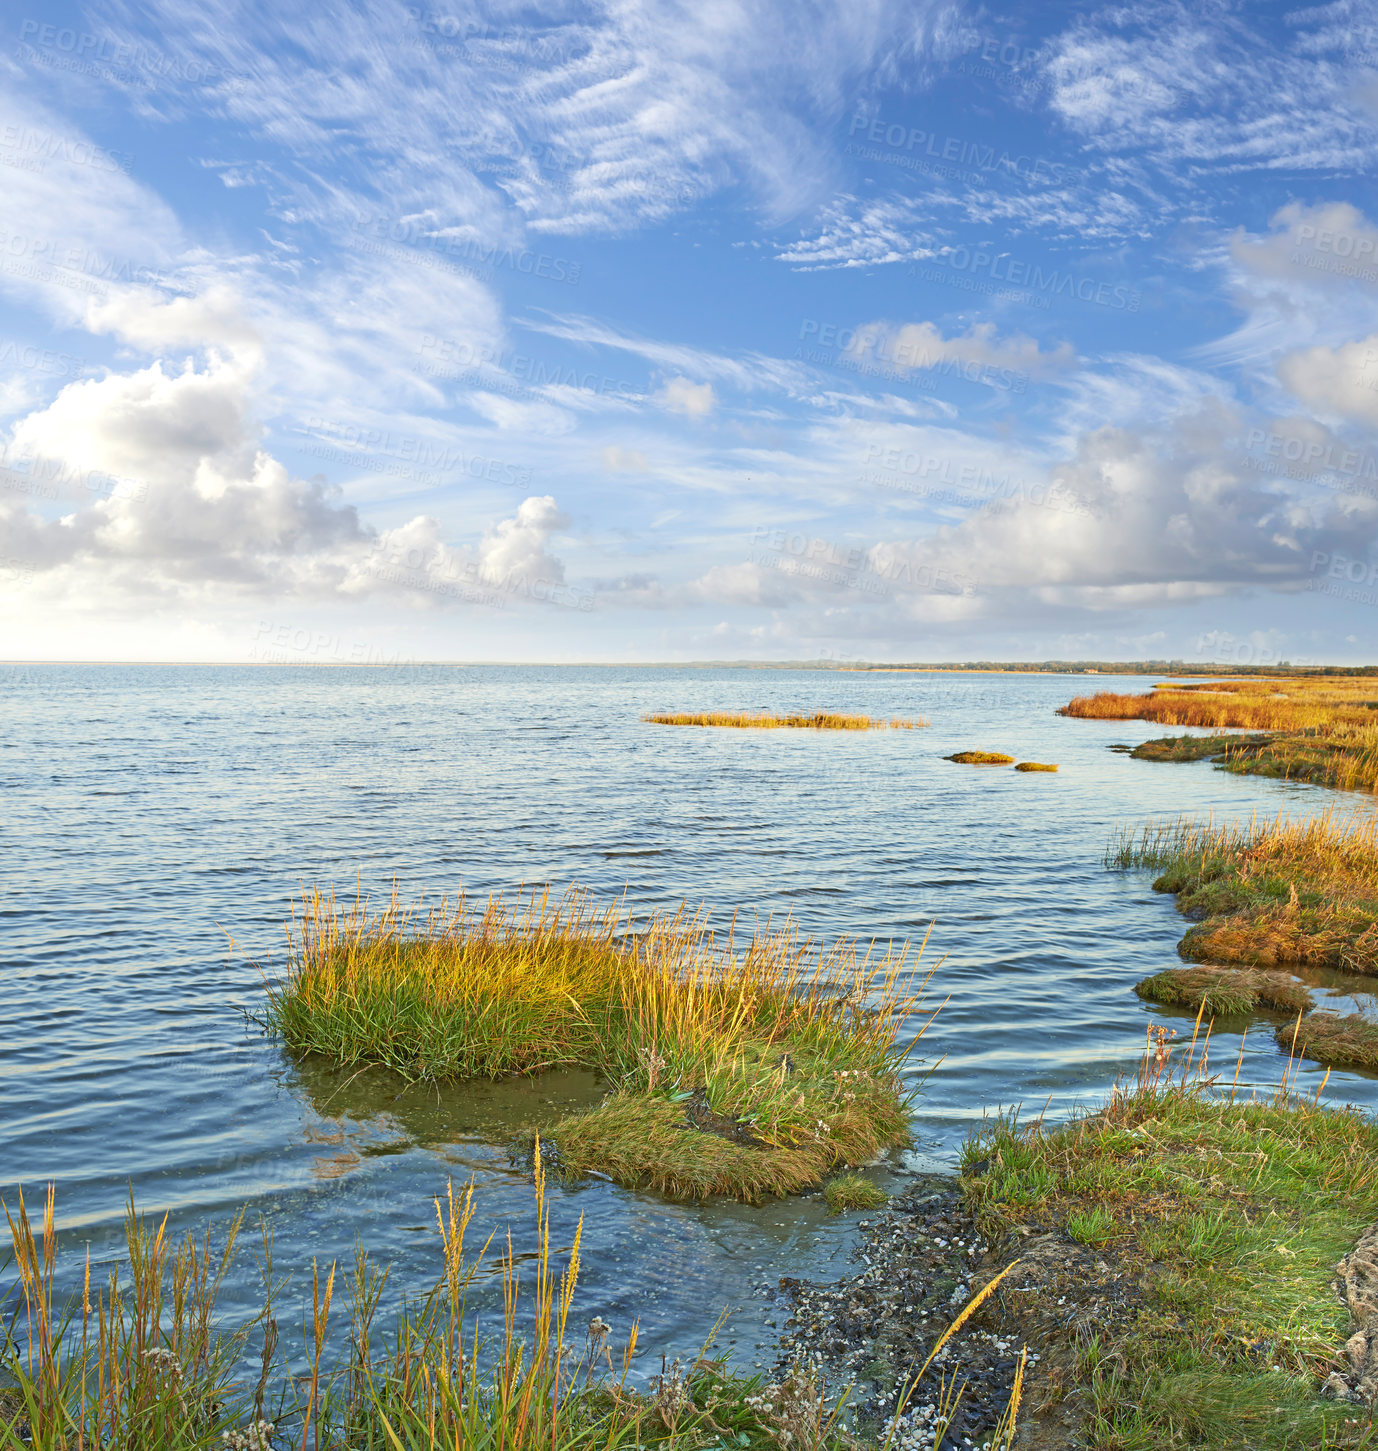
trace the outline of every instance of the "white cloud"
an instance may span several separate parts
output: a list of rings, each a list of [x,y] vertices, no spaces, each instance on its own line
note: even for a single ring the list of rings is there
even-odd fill
[[[606,445],[601,452],[601,460],[604,468],[611,472],[626,471],[644,473],[648,468],[647,456],[641,451],[623,448],[619,445]]]
[[[1076,360],[1072,347],[1066,342],[1049,351],[1042,351],[1035,339],[1020,333],[998,340],[994,322],[972,324],[965,334],[946,338],[931,321],[897,326],[882,321],[857,327],[850,351],[863,358],[874,358],[903,371],[939,368],[948,363],[958,365],[967,377],[984,380],[1014,374],[1026,379],[1047,377],[1066,369]]]
[[[570,527],[570,518],[561,512],[551,495],[529,497],[521,503],[514,517],[500,522],[485,533],[479,552],[480,575],[485,581],[500,585],[513,581],[529,584],[539,582],[558,584],[564,582],[564,565],[546,547],[553,535]]]
[[[676,377],[668,381],[657,395],[656,400],[664,409],[697,419],[706,417],[714,410],[716,399],[712,385],[706,382],[697,384],[686,378]]]
[[[1318,346],[1289,353],[1278,362],[1278,377],[1292,394],[1324,416],[1345,418],[1372,425],[1378,425],[1378,333],[1367,338],[1334,347]]]

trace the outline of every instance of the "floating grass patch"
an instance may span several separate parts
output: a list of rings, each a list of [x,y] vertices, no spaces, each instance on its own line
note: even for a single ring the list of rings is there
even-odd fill
[[[1055,1129],[1005,1118],[968,1146],[963,1184],[966,1197],[1002,1259],[1019,1257],[1004,1286],[997,1321],[1002,1333],[1033,1342],[1041,1357],[1025,1391],[1026,1404],[1072,1418],[1074,1431],[1035,1445],[1085,1445],[1105,1451],[1283,1451],[1374,1446],[1373,1412],[1332,1373],[1347,1364],[1342,1349],[1352,1330],[1349,1311],[1334,1294],[1335,1267],[1378,1216],[1378,1125],[1357,1110],[1327,1108],[1287,1095],[1245,1103],[1214,1095],[1206,1082],[1164,1082],[1165,1045],[1159,1042],[1137,1086],[1115,1093],[1107,1106]]]
[[[705,918],[682,910],[635,923],[620,907],[597,908],[577,891],[556,902],[546,894],[509,905],[496,897],[479,910],[462,900],[421,915],[393,903],[374,915],[363,902],[346,909],[314,892],[292,919],[286,972],[268,983],[264,1023],[295,1052],[321,1055],[341,1067],[381,1066],[412,1080],[492,1078],[574,1066],[595,1070],[612,1088],[601,1104],[557,1122],[550,1134],[560,1164],[573,1176],[595,1169],[627,1184],[686,1199],[721,1193],[753,1202],[815,1184],[832,1168],[860,1163],[908,1140],[897,1029],[918,1004],[907,949],[862,952],[848,940],[823,948],[787,926],[744,939],[712,932]]]
[[[1059,769],[1057,764],[1027,761],[1016,764],[1015,770],[1021,772],[1055,772]]]
[[[943,758],[947,760],[961,764],[982,765],[1004,765],[1011,764],[1016,760],[1013,756],[995,752],[970,750],[956,753]]]
[[[124,1260],[103,1289],[75,1236],[59,1249],[51,1189],[39,1228],[31,1224],[22,1193],[7,1211],[22,1294],[0,1351],[5,1386],[0,1446],[9,1451],[282,1451],[295,1447],[327,1451],[631,1451],[641,1447],[789,1447],[796,1451],[851,1451],[857,1444],[840,1430],[839,1405],[816,1376],[800,1370],[778,1383],[733,1373],[723,1360],[674,1361],[639,1392],[627,1384],[638,1342],[636,1321],[616,1326],[576,1309],[582,1218],[563,1266],[553,1256],[543,1177],[536,1174],[534,1253],[515,1252],[511,1228],[501,1254],[500,1306],[480,1320],[475,1283],[492,1267],[493,1235],[479,1248],[465,1245],[476,1206],[473,1186],[437,1199],[434,1280],[422,1293],[393,1298],[386,1271],[360,1246],[350,1267],[314,1266],[297,1306],[279,1305],[285,1283],[271,1275],[264,1306],[231,1319],[217,1305],[241,1221],[233,1220],[220,1255],[212,1254],[210,1236],[178,1246],[130,1207]],[[77,1286],[73,1304],[62,1303],[57,1285]],[[255,1375],[237,1374],[237,1362],[252,1357]]]
[[[1179,910],[1201,920],[1187,932],[1178,948],[1182,956],[1192,961],[1265,967],[1287,964],[1333,967],[1364,974],[1378,973],[1378,824],[1358,818],[1342,821],[1329,811],[1315,818],[1217,827],[1182,821],[1148,825],[1139,832],[1123,832],[1107,853],[1107,866],[1160,868],[1154,890],[1176,893]]]
[[[1378,1071],[1378,1024],[1359,1014],[1341,1015],[1320,1012],[1279,1027],[1275,1034],[1276,1041],[1283,1049],[1328,1065]]]
[[[828,1178],[823,1187],[824,1200],[831,1214],[835,1215],[847,1212],[872,1210],[884,1207],[890,1197],[875,1183],[856,1173],[844,1173]]]
[[[1135,991],[1146,1000],[1203,1012],[1205,1016],[1237,1016],[1251,1012],[1260,1006],[1294,1013],[1311,1011],[1312,1004],[1307,985],[1286,974],[1250,969],[1193,967],[1167,969],[1136,984]]]
[[[856,714],[836,714],[822,713],[777,716],[766,713],[705,712],[701,713],[655,713],[644,715],[641,720],[650,723],[684,726],[749,728],[797,728],[827,730],[913,729],[926,726],[928,722],[921,718],[885,718]]]
[[[1101,692],[1072,700],[1059,714],[1086,719],[1141,719],[1170,725],[1251,731],[1251,736],[1171,737],[1145,743],[1132,752],[1137,758],[1164,761],[1214,760],[1219,768],[1237,773],[1313,782],[1339,789],[1378,790],[1378,701],[1371,678],[1287,677],[1214,680],[1196,683],[1170,682],[1140,694]]]

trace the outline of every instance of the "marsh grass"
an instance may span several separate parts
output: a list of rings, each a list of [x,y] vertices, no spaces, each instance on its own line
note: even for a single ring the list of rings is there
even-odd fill
[[[944,757],[944,759],[957,763],[976,765],[1004,765],[1011,764],[1015,761],[1015,757],[1001,753],[975,750],[968,750]]]
[[[1217,1091],[1197,1063],[1172,1080],[1169,1048],[1159,1040],[1134,1083],[1118,1088],[1104,1108],[1056,1128],[1004,1118],[967,1146],[964,1187],[995,1243],[1037,1226],[1114,1254],[1117,1315],[1084,1325],[1074,1303],[1051,1312],[1055,1340],[1041,1349],[1064,1394],[1074,1389],[1088,1409],[1086,1443],[1103,1451],[1164,1451],[1168,1448],[1257,1451],[1373,1446],[1372,1408],[1318,1399],[1319,1384],[1342,1362],[1341,1348],[1352,1327],[1333,1289],[1334,1266],[1378,1215],[1378,1125],[1355,1109],[1326,1108],[1287,1092],[1247,1101]]]
[[[1021,772],[1055,772],[1059,769],[1057,764],[1027,761],[1016,764],[1015,770]]]
[[[834,1215],[853,1211],[878,1209],[888,1203],[889,1197],[877,1184],[857,1173],[844,1173],[833,1176],[825,1182],[823,1190],[824,1199],[830,1213]]]
[[[1308,1017],[1279,1026],[1275,1033],[1276,1042],[1287,1052],[1314,1059],[1328,1066],[1347,1067],[1378,1071],[1378,1024],[1360,1014],[1341,1015],[1319,1011]]]
[[[266,982],[265,1025],[296,1052],[321,1055],[343,1068],[379,1065],[412,1080],[494,1078],[578,1065],[603,1075],[611,1091],[592,1111],[563,1118],[550,1131],[559,1166],[574,1177],[596,1168],[621,1182],[682,1199],[723,1193],[754,1202],[816,1183],[833,1167],[862,1163],[908,1139],[897,1030],[920,1005],[908,948],[862,951],[849,940],[822,947],[786,924],[739,939],[733,925],[721,936],[685,908],[635,923],[621,906],[598,908],[576,891],[557,901],[546,894],[474,907],[463,899],[425,912],[403,910],[396,898],[376,914],[361,900],[346,908],[331,896],[313,891],[292,915],[286,972]]]
[[[1136,985],[1135,991],[1146,1000],[1203,1012],[1207,1017],[1244,1015],[1262,1007],[1294,1013],[1310,1011],[1312,1006],[1309,990],[1305,984],[1285,973],[1201,966],[1188,968],[1171,968],[1145,979]]]
[[[1159,685],[1152,692],[1137,694],[1102,692],[1072,700],[1059,714],[1086,719],[1141,719],[1169,725],[1266,732],[1249,737],[1171,738],[1146,743],[1131,753],[1139,758],[1169,761],[1214,759],[1221,768],[1237,773],[1313,782],[1339,789],[1378,791],[1378,702],[1373,681],[1360,678],[1287,677],[1220,680],[1192,684],[1176,682]]]
[[[1292,821],[1280,815],[1271,822],[1232,823],[1222,826],[1180,820],[1122,832],[1107,851],[1106,864],[1116,868],[1145,867],[1162,869],[1153,884],[1156,890],[1176,893],[1179,910],[1202,920],[1188,931],[1178,950],[1188,960],[1262,967],[1290,964],[1333,967],[1364,974],[1378,973],[1378,823],[1358,817],[1342,819],[1330,810],[1316,817]]]
[[[212,1256],[209,1238],[172,1247],[163,1222],[153,1226],[131,1207],[126,1224],[126,1258],[104,1290],[92,1289],[87,1261],[82,1300],[64,1308],[55,1285],[73,1282],[70,1264],[60,1271],[52,1189],[38,1231],[30,1223],[22,1194],[9,1225],[24,1298],[3,1354],[12,1388],[0,1442],[9,1451],[365,1451],[617,1451],[646,1446],[690,1449],[711,1444],[835,1451],[852,1444],[839,1427],[840,1406],[815,1376],[795,1371],[787,1386],[766,1387],[760,1377],[740,1377],[704,1354],[688,1366],[666,1366],[643,1393],[627,1386],[638,1337],[635,1322],[618,1348],[600,1316],[578,1330],[572,1318],[583,1220],[562,1266],[552,1252],[543,1174],[537,1168],[534,1202],[537,1245],[534,1256],[515,1254],[510,1231],[502,1260],[501,1309],[491,1333],[481,1334],[471,1295],[493,1237],[476,1254],[465,1246],[475,1208],[473,1186],[436,1200],[437,1276],[429,1291],[400,1299],[389,1326],[383,1308],[389,1275],[360,1248],[350,1268],[313,1266],[309,1295],[301,1305],[302,1343],[290,1356],[279,1343],[277,1298],[284,1292],[264,1240],[265,1302],[258,1314],[232,1329],[224,1324],[216,1303],[241,1221],[234,1220],[220,1255]],[[247,1355],[260,1361],[256,1376],[237,1373]]]
[[[794,728],[838,730],[909,729],[926,727],[928,722],[921,718],[883,718],[857,714],[821,713],[779,716],[763,713],[706,712],[702,713],[651,713],[641,717],[644,722],[670,725],[774,729],[779,728]]]

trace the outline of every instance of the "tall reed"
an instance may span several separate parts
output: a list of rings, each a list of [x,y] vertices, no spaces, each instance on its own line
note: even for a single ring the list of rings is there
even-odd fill
[[[502,1262],[501,1312],[485,1334],[471,1296],[493,1236],[475,1253],[465,1245],[475,1210],[473,1185],[434,1201],[441,1254],[437,1279],[422,1295],[402,1298],[390,1328],[381,1313],[388,1277],[361,1247],[341,1296],[335,1293],[338,1267],[313,1265],[300,1349],[290,1358],[280,1353],[271,1268],[264,1309],[234,1330],[224,1328],[215,1307],[241,1221],[234,1219],[214,1269],[207,1239],[170,1248],[165,1220],[154,1229],[131,1207],[126,1223],[127,1291],[120,1287],[118,1269],[92,1305],[88,1263],[82,1301],[64,1310],[56,1295],[58,1252],[53,1190],[49,1190],[41,1231],[34,1232],[22,1194],[9,1226],[23,1291],[22,1322],[5,1346],[4,1373],[16,1389],[0,1415],[0,1445],[10,1451],[247,1451],[602,1451],[651,1445],[702,1446],[718,1435],[734,1444],[788,1444],[802,1451],[841,1447],[836,1410],[815,1378],[808,1378],[813,1417],[778,1421],[762,1403],[760,1379],[734,1376],[719,1362],[703,1360],[652,1381],[650,1393],[631,1390],[627,1378],[639,1345],[635,1321],[616,1353],[601,1316],[576,1333],[572,1316],[579,1273],[582,1218],[562,1265],[552,1249],[548,1203],[538,1154],[534,1196],[536,1244],[528,1283],[510,1229]],[[263,1350],[256,1385],[241,1377],[245,1351],[257,1329]]]

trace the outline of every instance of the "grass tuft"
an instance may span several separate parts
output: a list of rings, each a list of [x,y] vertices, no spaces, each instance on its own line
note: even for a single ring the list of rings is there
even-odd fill
[[[573,1176],[595,1168],[628,1185],[683,1198],[725,1193],[751,1202],[816,1183],[834,1166],[862,1163],[908,1140],[897,1031],[919,1004],[908,949],[862,952],[848,940],[822,948],[787,924],[739,941],[731,928],[721,937],[685,908],[634,923],[621,907],[597,909],[578,891],[555,902],[547,893],[508,904],[495,897],[479,910],[463,900],[420,915],[393,902],[374,915],[362,901],[346,909],[315,891],[293,915],[286,972],[268,985],[264,1023],[296,1052],[322,1055],[341,1067],[383,1066],[411,1080],[489,1078],[576,1066],[602,1074],[612,1091],[597,1108],[561,1120],[551,1131],[559,1162]]]
[[[1057,764],[1028,761],[1016,764],[1015,770],[1022,772],[1055,772],[1059,769]]]
[[[888,1203],[889,1197],[877,1184],[856,1173],[846,1173],[833,1176],[826,1181],[823,1188],[824,1199],[831,1214],[878,1209]]]
[[[944,759],[961,764],[984,765],[1002,765],[1011,764],[1015,761],[1015,757],[1001,753],[984,751],[968,750],[944,757]]]
[[[1204,966],[1168,969],[1145,979],[1136,985],[1135,991],[1146,1000],[1201,1011],[1208,1017],[1244,1015],[1260,1006],[1291,1012],[1309,1012],[1312,1006],[1310,994],[1305,984],[1286,974],[1248,969],[1239,970]]]
[[[1285,1051],[1316,1060],[1323,1065],[1378,1070],[1378,1024],[1359,1014],[1341,1015],[1326,1013],[1315,1013],[1306,1018],[1279,1026],[1275,1034],[1276,1041]]]
[[[909,729],[925,727],[929,723],[921,718],[882,718],[856,714],[839,714],[821,713],[779,716],[763,713],[706,712],[702,713],[653,713],[642,716],[642,720],[649,723],[686,726],[751,728],[796,728],[842,730]]]

